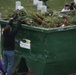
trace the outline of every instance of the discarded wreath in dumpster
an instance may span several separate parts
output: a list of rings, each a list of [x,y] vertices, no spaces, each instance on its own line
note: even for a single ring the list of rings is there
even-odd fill
[[[70,25],[76,25],[76,10],[65,13],[61,13],[57,12],[57,13],[54,11],[49,11],[44,14],[36,13],[28,13],[27,11],[21,10],[15,10],[12,14],[12,15],[17,14],[18,16],[22,16],[23,20],[22,18],[22,24],[26,24],[30,26],[33,26],[47,28],[51,28],[62,27]]]

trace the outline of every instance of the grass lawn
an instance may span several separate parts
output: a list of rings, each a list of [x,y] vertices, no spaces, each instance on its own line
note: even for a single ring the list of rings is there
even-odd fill
[[[15,10],[15,3],[17,0],[0,0],[0,12],[2,15],[2,17],[7,17],[8,14],[14,10]],[[48,0],[48,3],[50,8],[48,9],[60,11],[64,6],[66,3],[69,3],[74,0]],[[25,9],[29,12],[37,12],[36,8],[33,4],[33,0],[18,0],[20,1],[21,1],[22,7],[23,5]]]

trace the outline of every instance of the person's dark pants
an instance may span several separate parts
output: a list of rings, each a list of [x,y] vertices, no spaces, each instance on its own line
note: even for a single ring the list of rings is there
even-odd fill
[[[49,7],[46,1],[44,1],[44,5],[48,6],[47,7],[48,9]]]

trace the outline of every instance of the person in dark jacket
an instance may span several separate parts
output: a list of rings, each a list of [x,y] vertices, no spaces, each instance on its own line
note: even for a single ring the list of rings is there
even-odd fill
[[[12,17],[14,18],[11,18],[8,24],[4,29],[3,34],[3,47],[4,47],[3,51],[3,55],[4,65],[7,72],[7,75],[12,75],[12,72],[14,60],[14,56],[15,42],[15,37],[16,35],[19,31],[21,27],[21,18],[19,16],[16,28],[13,30],[12,28],[13,22],[16,17]]]
[[[3,64],[2,63],[1,59],[0,62],[0,70],[2,71],[3,75],[7,75],[7,73]]]
[[[48,9],[49,7],[47,3],[48,0],[43,0],[44,5],[48,6],[47,7]]]
[[[71,2],[70,6],[70,10],[75,10],[76,9],[75,6],[75,2]]]
[[[40,0],[38,1],[43,1],[43,4],[48,7],[46,8],[50,8],[49,7],[47,3],[48,0]]]

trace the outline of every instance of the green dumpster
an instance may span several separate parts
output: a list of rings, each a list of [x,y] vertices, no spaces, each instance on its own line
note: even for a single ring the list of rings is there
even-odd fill
[[[15,59],[14,69],[15,68],[16,68],[21,60],[21,57],[25,58],[27,67],[28,67],[30,75],[66,75],[74,73],[76,73],[76,26],[74,25],[61,28],[42,28],[30,26],[22,24],[22,28],[21,30],[17,36],[15,40],[16,42]],[[0,23],[2,27],[2,28],[9,22],[7,21],[2,21],[4,20],[0,21]]]

